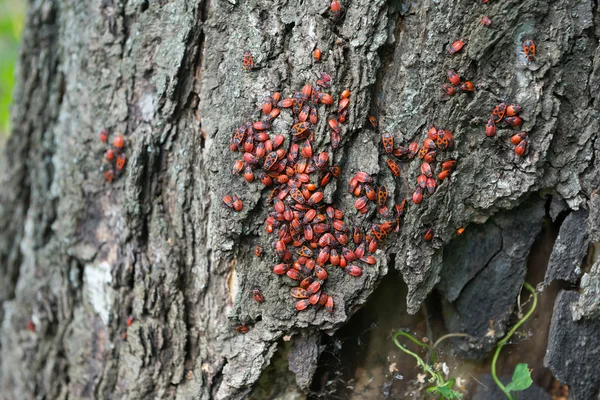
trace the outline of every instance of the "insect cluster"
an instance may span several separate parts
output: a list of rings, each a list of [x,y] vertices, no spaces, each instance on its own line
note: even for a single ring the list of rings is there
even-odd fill
[[[106,151],[103,161],[102,168],[104,172],[104,177],[107,182],[112,182],[113,180],[121,175],[125,167],[127,159],[123,151],[124,149],[125,141],[122,135],[116,135],[113,140],[112,147]],[[104,143],[107,143],[109,135],[107,129],[102,129],[99,135],[100,140]]]
[[[447,95],[452,96],[455,94],[457,88],[463,92],[473,92],[475,89],[475,85],[470,81],[466,81],[461,84],[461,78],[453,69],[448,72],[448,77],[450,84],[447,83],[442,85],[442,89]]]
[[[263,186],[273,188],[267,202],[270,208],[265,221],[267,234],[277,235],[273,245],[278,262],[273,268],[273,273],[291,282],[290,294],[298,311],[321,306],[331,313],[334,309],[334,298],[325,292],[326,282],[333,267],[339,267],[351,276],[360,277],[367,266],[377,263],[372,255],[391,232],[399,233],[407,205],[407,199],[388,208],[389,195],[387,187],[377,184],[373,177],[362,171],[357,172],[348,182],[348,192],[356,197],[354,205],[358,213],[365,214],[372,210],[371,203],[375,205],[380,222],[374,223],[366,230],[359,226],[350,227],[344,221],[344,213],[333,204],[325,204],[323,190],[333,179],[341,175],[341,168],[331,163],[330,158],[340,146],[343,123],[347,122],[351,93],[346,89],[338,96],[337,107],[327,119],[331,152],[316,151],[314,143],[319,114],[323,109],[334,104],[334,97],[325,91],[331,86],[331,76],[322,72],[314,85],[308,84],[287,98],[278,91],[263,98],[261,105],[262,119],[244,123],[234,131],[229,147],[231,151],[242,153],[242,157],[233,163],[232,174],[242,176],[249,184],[258,179]],[[412,160],[416,157],[421,160],[417,182],[412,198],[413,204],[421,204],[424,194],[433,195],[439,182],[448,178],[456,168],[456,159],[450,158],[438,162],[438,154],[455,147],[455,139],[450,131],[430,125],[427,129],[427,136],[422,143],[412,142],[407,147],[395,146],[393,133],[385,132],[380,136],[386,163],[394,177],[399,177],[402,171],[398,163]],[[490,136],[495,135],[495,123],[502,121],[512,126],[519,126],[523,123],[519,116],[520,106],[502,104],[493,111],[486,132]],[[476,86],[470,81],[462,81],[456,71],[450,70],[447,75],[450,82],[442,87],[450,97],[457,91],[472,92]],[[293,121],[287,134],[271,133],[272,124],[282,111],[290,111]],[[242,200],[237,196],[224,195],[223,200],[226,206],[238,212],[242,209]],[[517,154],[524,153],[527,145],[525,133],[519,133],[512,138]],[[247,72],[255,68],[252,54],[247,51],[243,54],[243,67]],[[329,7],[335,19],[341,16],[340,1],[332,0]],[[449,55],[461,51],[465,44],[458,39],[449,48]],[[265,297],[259,289],[254,289],[251,294],[257,303],[265,302]],[[531,40],[524,52],[531,61],[535,53],[535,46]],[[312,53],[313,62],[320,62],[322,53],[316,46]],[[429,227],[424,234],[424,241],[433,241],[434,231]],[[262,257],[267,253],[258,245],[254,250],[256,257]],[[372,127],[377,128],[377,118],[369,116]],[[490,18],[484,17],[481,24],[491,26]],[[244,334],[249,329],[244,325],[236,329]],[[460,228],[456,234],[461,235],[465,228]]]
[[[516,127],[520,127],[523,122],[522,118],[517,115],[522,111],[522,107],[518,105],[506,105],[506,103],[502,102],[495,107],[487,123],[485,132],[488,137],[496,136],[497,128],[496,124],[502,121],[510,126]],[[523,156],[527,149],[527,135],[525,132],[521,132],[511,137],[511,143],[516,146],[514,150],[518,156]]]
[[[263,120],[245,123],[236,129],[231,139],[230,151],[243,153],[242,159],[235,161],[232,171],[234,175],[242,175],[248,183],[254,182],[256,176],[265,187],[274,187],[268,200],[272,208],[266,219],[266,229],[269,234],[276,234],[275,253],[281,262],[272,267],[276,275],[285,276],[296,284],[290,290],[290,296],[296,300],[296,309],[300,311],[312,306],[322,306],[331,313],[334,308],[334,299],[325,292],[324,287],[330,267],[340,267],[349,275],[357,277],[362,275],[364,266],[359,264],[372,265],[376,263],[375,258],[367,253],[376,251],[378,241],[383,239],[392,228],[399,225],[399,220],[403,212],[399,209],[394,213],[398,223],[389,222],[373,225],[369,234],[364,236],[361,227],[350,228],[344,221],[344,213],[333,205],[324,203],[323,189],[331,182],[332,178],[341,176],[341,168],[330,163],[329,153],[322,151],[318,153],[313,149],[315,126],[319,119],[319,107],[333,105],[334,97],[324,91],[331,86],[331,77],[322,72],[315,86],[307,85],[287,99],[278,92],[264,98],[261,105]],[[330,144],[334,151],[340,147],[342,126],[347,120],[351,92],[345,89],[340,95],[335,115],[328,118],[327,124],[330,130]],[[281,134],[272,136],[269,131],[273,120],[279,116],[281,110],[289,110],[294,118],[288,138]],[[353,192],[360,194],[369,188],[361,185],[373,182],[373,178],[360,171],[357,175],[363,182],[354,186]],[[380,207],[385,207],[388,190],[381,186],[375,198],[370,190],[368,196],[374,199],[378,196]],[[260,303],[264,301],[262,293],[257,289],[252,292],[255,300]],[[263,248],[257,247],[254,252],[257,257],[263,256]],[[224,201],[228,207],[230,198],[225,196]]]

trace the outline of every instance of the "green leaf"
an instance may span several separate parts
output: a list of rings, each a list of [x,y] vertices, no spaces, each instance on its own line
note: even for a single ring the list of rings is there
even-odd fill
[[[441,386],[435,386],[428,389],[426,391],[435,395],[439,395],[446,399],[462,399],[463,395],[459,392],[452,389],[454,382],[454,378]]]
[[[515,368],[513,375],[512,380],[505,388],[509,391],[519,391],[524,390],[530,387],[533,382],[531,378],[530,370],[528,369],[528,365],[525,363],[519,363]]]

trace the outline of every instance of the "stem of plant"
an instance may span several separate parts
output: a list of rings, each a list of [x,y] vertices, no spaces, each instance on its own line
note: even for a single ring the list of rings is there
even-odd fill
[[[537,303],[537,296],[534,288],[528,283],[524,281],[523,287],[531,293],[533,297],[533,303],[530,309],[525,316],[516,323],[503,339],[499,341],[492,361],[491,369],[491,373],[493,378],[495,382],[501,390],[505,393],[509,400],[514,400],[510,393],[498,378],[496,372],[496,363],[498,359],[500,353],[503,346],[507,344],[509,340],[516,331],[533,313],[536,307]]]

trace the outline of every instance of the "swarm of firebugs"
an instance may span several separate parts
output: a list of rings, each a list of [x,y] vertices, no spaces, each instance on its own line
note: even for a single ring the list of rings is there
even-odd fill
[[[126,164],[126,157],[123,151],[125,144],[124,138],[120,135],[116,135],[111,148],[107,150],[104,156],[102,168],[104,172],[104,177],[107,182],[111,182],[122,174]],[[107,143],[109,135],[107,129],[102,129],[99,135],[99,137],[102,142]]]
[[[459,75],[452,69],[447,73],[450,84],[447,83],[442,85],[442,89],[447,95],[452,96],[454,95],[457,89],[463,92],[473,92],[475,89],[475,85],[470,81],[466,81],[461,84],[461,79]]]
[[[441,129],[437,129],[434,125],[430,125],[427,132],[427,136],[420,147],[418,142],[411,142],[408,147],[399,146],[395,148],[393,135],[388,132],[382,134],[381,141],[384,151],[388,156],[386,163],[395,177],[399,176],[401,171],[396,161],[409,161],[416,156],[423,160],[420,166],[420,174],[417,178],[417,185],[412,196],[412,203],[421,204],[424,194],[434,195],[437,185],[435,178],[435,168],[438,152],[449,150],[455,146],[455,141],[451,132]],[[447,159],[441,163],[441,171],[436,175],[439,182],[447,179],[456,168],[456,159]],[[368,201],[381,198],[380,192],[384,192],[387,196],[387,189],[380,187],[377,192],[377,196],[373,195],[369,197],[369,186],[367,186],[367,196],[359,199],[354,206],[362,212],[362,205]],[[396,229],[399,229],[400,219],[403,215],[406,204],[406,199],[402,204],[395,206]],[[379,203],[378,212],[385,217],[388,213],[387,207]],[[433,231],[430,227],[425,235],[425,241],[433,240]],[[354,179],[361,183],[361,176],[357,175]]]
[[[357,277],[363,274],[364,265],[376,264],[375,258],[368,254],[376,251],[378,243],[393,229],[399,229],[405,203],[394,206],[394,217],[379,224],[373,224],[366,235],[362,228],[345,225],[343,212],[331,204],[323,204],[323,188],[342,173],[338,166],[330,165],[329,153],[323,151],[318,153],[313,150],[314,137],[318,134],[314,129],[318,121],[320,108],[334,104],[334,97],[324,91],[331,86],[331,76],[322,72],[315,86],[305,85],[302,90],[285,99],[278,91],[265,97],[261,102],[262,120],[244,123],[234,131],[229,150],[242,153],[242,158],[234,162],[233,175],[242,175],[249,184],[257,179],[266,187],[274,187],[267,202],[273,207],[266,218],[266,231],[278,235],[273,248],[281,262],[273,266],[273,272],[291,281],[290,296],[296,300],[296,309],[300,311],[312,306],[323,306],[328,312],[333,312],[335,300],[324,291],[329,269],[335,267],[341,268],[350,275]],[[340,95],[334,116],[328,117],[327,124],[330,130],[330,141],[333,151],[339,148],[343,126],[347,119],[351,93],[345,89]],[[270,134],[271,124],[282,110],[289,110],[294,118],[289,134]],[[370,198],[375,198],[368,184],[374,184],[372,176],[359,172],[353,193],[363,196],[363,191]],[[380,185],[376,196],[380,211],[386,210],[387,189]],[[260,289],[254,289],[251,294],[258,303],[265,301]],[[226,195],[223,203],[232,208],[235,196]],[[255,256],[263,256],[262,248],[255,248]]]
[[[486,131],[485,129],[486,136],[491,137],[495,136],[497,129],[496,124],[502,121],[510,126],[519,127],[522,125],[523,121],[518,115],[522,110],[521,106],[513,104],[507,106],[506,103],[502,102],[495,107],[486,125]],[[518,156],[523,156],[527,149],[527,136],[525,132],[521,132],[511,137],[511,143],[516,146],[514,150]]]

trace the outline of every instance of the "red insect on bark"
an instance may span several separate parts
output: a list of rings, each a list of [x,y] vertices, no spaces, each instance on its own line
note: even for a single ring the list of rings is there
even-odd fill
[[[412,142],[409,146],[409,151],[410,151],[409,156],[412,160],[419,150],[419,144],[416,142]]]
[[[424,238],[425,241],[429,241],[433,240],[434,234],[434,232],[432,228],[428,228],[425,233]]]
[[[421,172],[428,177],[432,177],[432,169],[429,163],[425,162],[424,161],[421,165]]]
[[[522,140],[526,139],[527,136],[525,132],[519,132],[511,137],[511,143],[514,145],[518,145]]]
[[[387,160],[386,158],[386,163],[388,166],[393,176],[398,177],[400,176],[401,170],[398,164],[393,160],[388,158]]]
[[[492,137],[496,135],[497,129],[496,125],[494,121],[494,118],[493,117],[489,119],[486,125],[485,133],[487,137]]]
[[[244,179],[249,183],[250,183],[254,181],[254,174],[251,166],[247,164],[244,170]]]
[[[434,179],[432,178],[427,178],[426,182],[426,186],[427,190],[430,195],[434,194],[434,193],[436,189],[436,183]]]
[[[328,124],[333,131],[339,134],[341,130],[341,127],[340,127],[337,119],[335,118],[331,118],[328,120]]]
[[[523,124],[523,120],[518,116],[515,116],[511,117],[507,117],[505,118],[505,122],[509,125],[515,127],[521,126]]]
[[[346,269],[347,273],[351,275],[356,277],[360,277],[362,275],[363,271],[359,266],[351,265],[350,265],[346,267]]]
[[[369,200],[368,199],[365,195],[364,197],[361,197],[355,201],[355,207],[357,210],[361,210],[367,206]]]
[[[522,110],[522,107],[518,105],[513,105],[515,104],[507,106],[506,111],[506,116],[509,117],[515,116],[519,114]]]
[[[263,253],[263,248],[260,246],[256,246],[254,252],[255,256],[257,257],[261,257]]]
[[[337,112],[340,113],[345,109],[348,107],[350,101],[348,97],[344,97],[340,99]]]
[[[124,140],[123,136],[118,135],[118,136],[115,137],[113,141],[113,146],[118,149],[122,149],[123,148],[125,143]]]
[[[316,48],[313,52],[313,57],[315,61],[315,62],[319,62],[321,59],[321,50],[318,48]]]
[[[449,96],[453,96],[455,93],[455,89],[452,85],[448,84],[443,84],[441,87],[444,92]]]
[[[325,306],[326,311],[330,313],[333,313],[334,307],[334,301],[332,297],[328,295],[327,300]]]
[[[243,204],[241,199],[236,195],[234,195],[232,199],[233,201],[233,209],[236,211],[241,211],[243,207]]]
[[[102,142],[107,143],[108,139],[108,131],[106,129],[102,129],[99,134],[99,138]]]
[[[319,265],[325,265],[329,259],[330,255],[330,248],[328,247],[323,247],[319,253],[316,262]]]
[[[270,170],[274,168],[279,158],[278,157],[277,152],[270,152],[266,157],[264,162],[263,167],[266,170]]]
[[[112,182],[113,178],[114,180],[115,175],[114,171],[111,169],[110,169],[104,173],[104,179],[108,182]]]
[[[254,62],[253,57],[250,51],[245,51],[243,55],[243,66],[246,71],[251,71],[254,67]]]
[[[290,295],[295,298],[300,299],[306,299],[310,296],[309,295],[305,288],[301,287],[295,287],[290,289]]]
[[[414,194],[413,192],[412,200],[414,204],[420,204],[423,198],[423,190],[421,187],[417,187],[415,190]]]
[[[425,162],[432,163],[436,160],[437,152],[435,151],[429,151],[423,158],[423,159]]]
[[[299,281],[302,280],[302,277],[299,271],[295,269],[289,269],[286,273],[286,274],[290,279]]]
[[[506,104],[502,102],[496,106],[492,112],[492,118],[496,123],[502,120],[503,119],[506,112]]]
[[[536,54],[536,46],[533,40],[529,39],[523,42],[523,50],[527,59],[530,61],[534,61]]]
[[[338,148],[341,140],[340,134],[334,131],[331,131],[330,134],[330,139],[331,145],[334,150]]]
[[[223,201],[227,207],[232,208],[233,208],[233,200],[231,196],[227,195],[226,195],[224,196],[223,197]]]
[[[311,276],[308,277],[301,281],[299,285],[300,287],[301,288],[305,290],[314,282],[314,278]],[[304,292],[306,296],[301,298],[308,298],[308,296],[309,296],[307,292]],[[294,295],[293,297],[295,297]]]
[[[240,325],[235,328],[235,331],[238,333],[245,334],[245,333],[249,332],[249,327],[245,325]]]
[[[492,22],[490,18],[487,16],[483,16],[481,22],[481,24],[487,27],[491,26]]]
[[[114,161],[114,157],[115,153],[113,149],[108,149],[105,154],[105,159],[111,163]]]
[[[436,141],[437,139],[437,128],[432,124],[431,123],[428,127],[427,135],[431,140]]]
[[[465,81],[461,86],[461,91],[466,92],[471,92],[475,90],[475,85],[471,82],[469,81]]]
[[[464,46],[464,42],[460,40],[456,40],[451,46],[448,51],[450,55],[460,51],[463,47]]]
[[[325,281],[328,277],[327,271],[325,269],[318,265],[316,265],[314,271],[315,269],[315,273],[318,279]]]
[[[373,128],[376,128],[378,126],[378,122],[376,117],[371,115],[368,117],[369,122]]]
[[[390,132],[386,132],[382,134],[382,143],[385,153],[389,154],[393,152],[394,148],[394,143],[393,136]]]
[[[427,176],[423,174],[422,174],[417,177],[417,182],[419,187],[425,190],[427,181]]]
[[[318,281],[314,281],[316,282],[311,283],[308,288],[307,291],[309,295],[312,295],[320,291],[321,285]]]
[[[309,300],[305,300],[307,299],[303,300],[297,301],[295,306],[298,311],[301,311],[306,309],[310,304]]]
[[[278,264],[273,267],[273,272],[278,275],[284,275],[289,269],[289,265],[284,263],[280,263],[282,264]]]
[[[322,93],[320,96],[319,101],[323,104],[327,105],[331,105],[332,104],[334,99],[333,98],[332,96],[328,94]]]
[[[515,148],[515,154],[518,156],[522,156],[526,153],[527,149],[527,142],[526,140],[522,140]]]
[[[265,115],[268,115],[271,111],[273,108],[273,99],[271,96],[267,96],[263,99],[262,104],[262,110]]]
[[[261,303],[265,301],[265,300],[264,296],[260,290],[261,289],[253,289],[253,296],[254,300],[258,303]]]
[[[332,13],[335,18],[339,18],[341,15],[341,5],[339,1],[337,0],[332,0],[330,4],[330,9]]]
[[[442,164],[442,170],[453,170],[456,166],[456,160],[451,159],[444,161]]]
[[[447,74],[450,82],[451,82],[452,85],[457,86],[460,84],[460,77],[453,69],[449,70]]]

